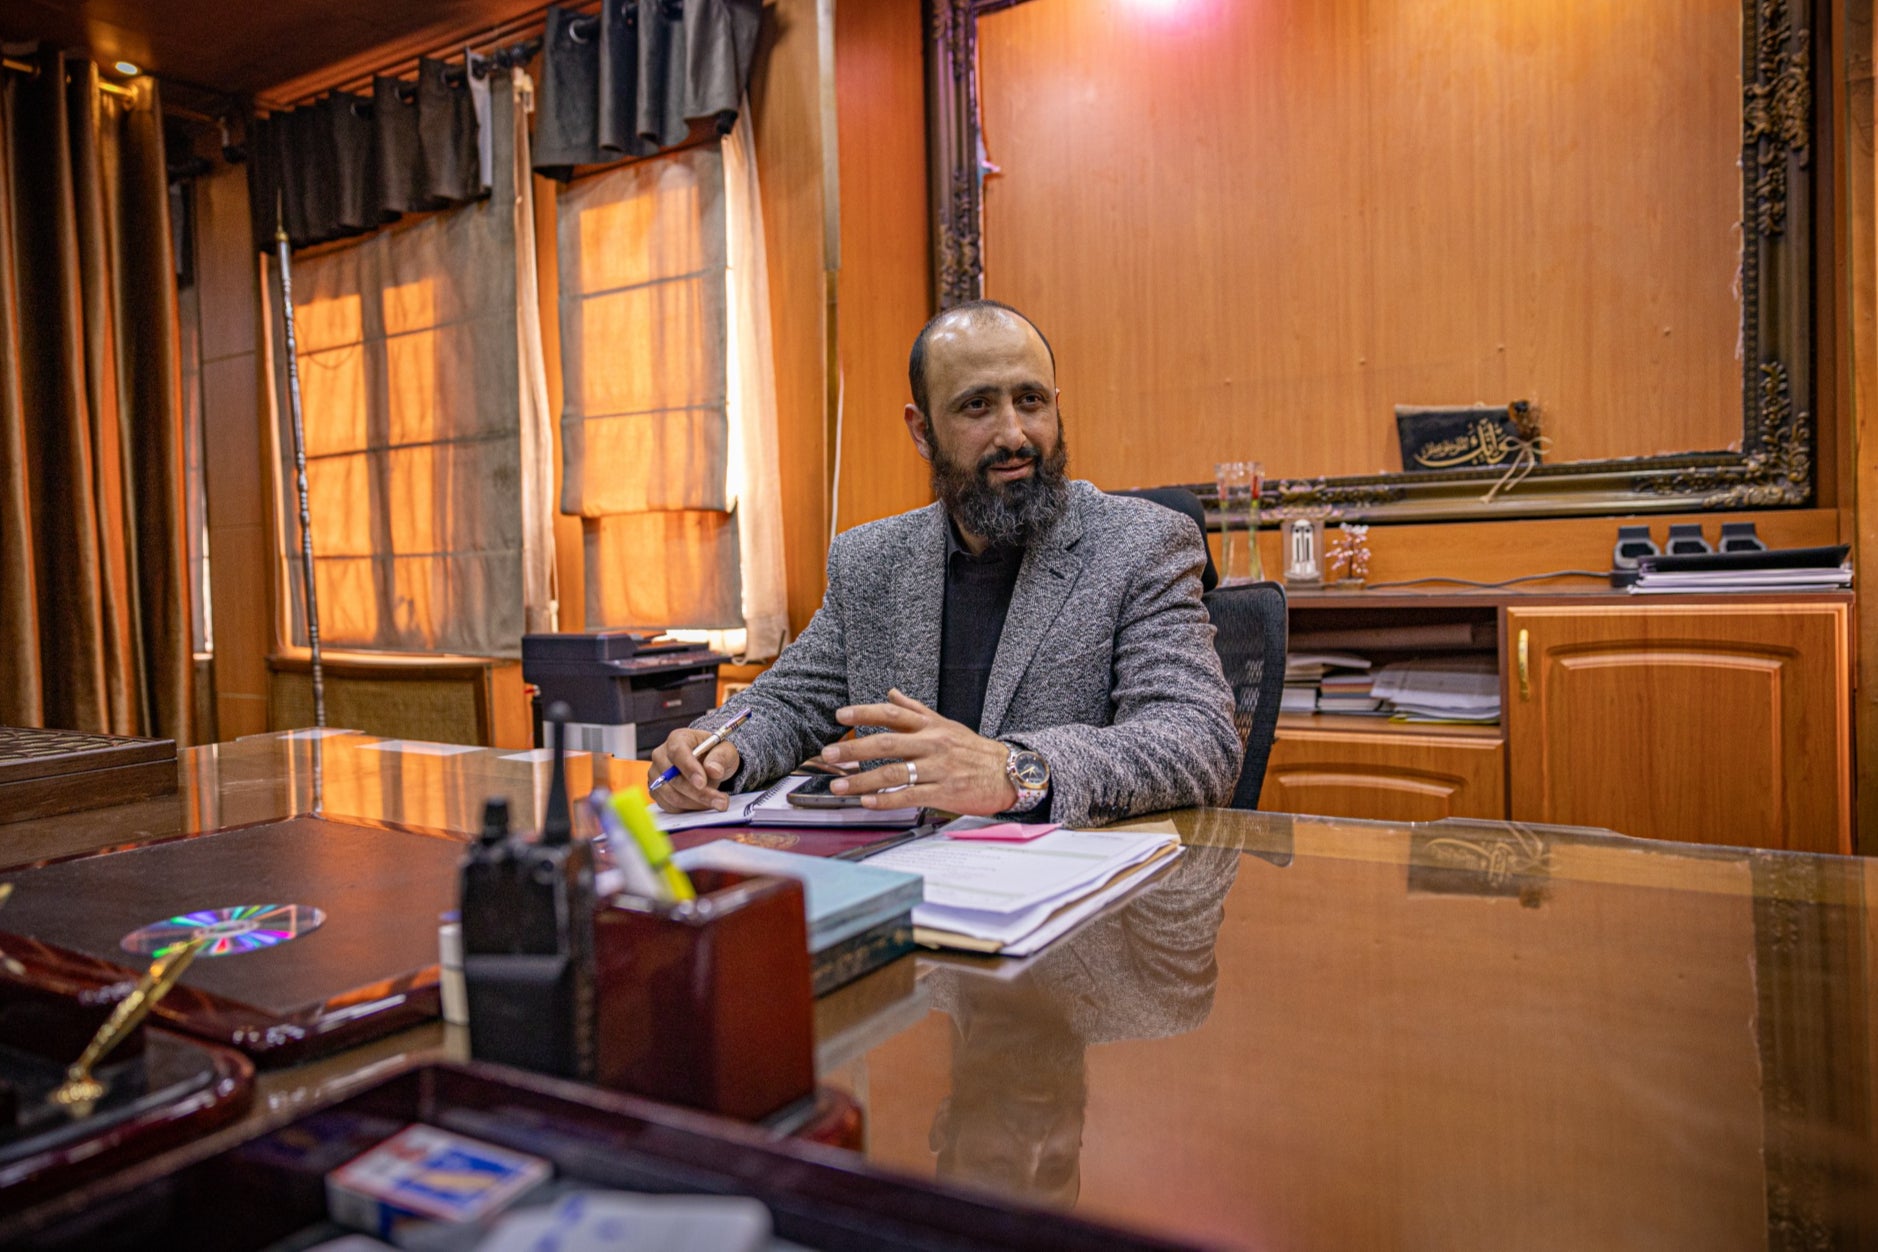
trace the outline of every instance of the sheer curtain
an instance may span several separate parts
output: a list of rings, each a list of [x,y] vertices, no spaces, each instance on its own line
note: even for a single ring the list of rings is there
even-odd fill
[[[322,641],[334,647],[516,657],[524,631],[552,628],[551,468],[538,325],[533,325],[532,203],[527,171],[526,77],[519,73],[490,99],[494,184],[487,200],[410,221],[294,261],[294,292]],[[292,643],[306,641],[279,308],[273,327],[282,468],[276,478],[284,616]],[[267,285],[278,305],[278,276]]]
[[[747,100],[723,146],[728,256],[727,283],[730,318],[728,389],[730,497],[734,500],[740,550],[741,608],[746,637],[738,651],[750,662],[776,657],[789,632],[781,505],[776,392],[766,256],[754,140]],[[716,641],[726,647],[736,641]]]
[[[785,628],[774,388],[760,214],[747,120],[741,117],[723,144],[694,147],[574,180],[559,197],[558,250],[564,391],[562,511],[583,517],[588,624],[712,632],[713,641],[752,660],[776,655]]]

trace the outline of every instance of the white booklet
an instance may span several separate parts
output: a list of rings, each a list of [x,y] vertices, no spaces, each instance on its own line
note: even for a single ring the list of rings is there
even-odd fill
[[[914,909],[915,938],[928,945],[1021,956],[1035,951],[1147,877],[1149,864],[1163,862],[1180,853],[1179,836],[1164,832],[1058,830],[1024,842],[950,840],[943,831],[870,857],[868,864],[919,874],[925,879],[925,901]]]
[[[654,802],[653,811],[661,829],[671,832],[721,825],[783,825],[821,827],[882,827],[917,825],[921,811],[918,807],[897,809],[839,808],[806,808],[788,804],[787,794],[810,781],[814,774],[788,775],[766,790],[732,794],[726,809],[670,814]]]

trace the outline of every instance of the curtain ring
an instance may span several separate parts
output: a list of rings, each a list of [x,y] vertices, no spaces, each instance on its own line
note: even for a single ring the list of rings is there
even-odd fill
[[[577,44],[585,45],[592,42],[595,30],[598,24],[598,18],[581,18],[568,23],[566,30],[571,41]]]

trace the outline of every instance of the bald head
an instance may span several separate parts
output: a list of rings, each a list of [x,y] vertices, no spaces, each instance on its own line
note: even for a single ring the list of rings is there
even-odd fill
[[[954,306],[939,313],[929,320],[916,337],[909,356],[909,380],[914,406],[924,415],[931,416],[927,355],[934,338],[956,331],[1009,321],[1027,328],[1043,346],[1053,374],[1055,369],[1053,349],[1039,328],[1025,315],[1011,306],[995,300],[981,299]]]

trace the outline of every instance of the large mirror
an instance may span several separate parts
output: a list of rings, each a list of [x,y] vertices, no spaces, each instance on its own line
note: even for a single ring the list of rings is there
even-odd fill
[[[1464,0],[926,0],[933,285],[940,307],[988,294],[1036,315],[1065,365],[1065,412],[1105,432],[1139,432],[1077,445],[1078,470],[1107,487],[1183,482],[1210,498],[1213,462],[1256,458],[1266,465],[1265,505],[1334,506],[1345,518],[1389,521],[1805,506],[1814,502],[1815,266],[1815,79],[1828,19],[1814,0],[1556,0],[1484,5]],[[1397,406],[1515,405],[1540,464],[1509,479],[1506,468],[1405,469],[1397,439]]]

